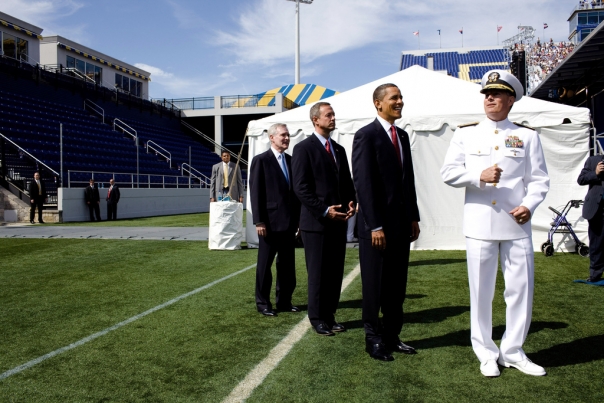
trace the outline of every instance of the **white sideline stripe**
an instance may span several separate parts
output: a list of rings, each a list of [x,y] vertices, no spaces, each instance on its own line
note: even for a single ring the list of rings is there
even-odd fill
[[[64,347],[58,349],[5,372],[0,375],[0,380],[2,380],[32,367],[48,359],[80,346],[97,338],[105,335],[110,332],[120,328],[128,324],[173,304],[179,301],[211,287],[217,284],[240,274],[256,266],[256,264],[254,264],[203,286],[184,294],[146,311],[89,336]]]
[[[244,402],[252,393],[277,366],[280,362],[285,357],[298,341],[300,341],[306,332],[311,327],[307,314],[290,332],[284,339],[269,352],[268,356],[259,363],[233,390],[223,401],[223,403],[235,403]],[[344,279],[341,287],[342,293],[360,273],[360,267],[358,264]]]

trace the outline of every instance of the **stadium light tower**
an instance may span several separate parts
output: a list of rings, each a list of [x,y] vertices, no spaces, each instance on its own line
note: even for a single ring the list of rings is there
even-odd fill
[[[295,48],[295,84],[300,84],[300,42],[299,38],[300,34],[299,26],[300,22],[299,13],[299,4],[301,3],[308,4],[312,4],[313,0],[286,0],[288,1],[292,1],[296,3],[296,17],[295,40],[296,45]]]

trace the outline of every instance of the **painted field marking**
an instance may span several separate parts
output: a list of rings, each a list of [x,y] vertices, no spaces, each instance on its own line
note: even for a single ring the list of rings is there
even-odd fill
[[[287,355],[297,342],[299,342],[311,326],[307,315],[289,332],[290,333],[270,351],[267,357],[260,362],[232,391],[223,401],[223,403],[235,403],[243,402],[250,397],[252,393],[277,366],[281,361]],[[358,265],[344,278],[341,290],[344,291],[360,273],[360,265]]]
[[[126,325],[173,304],[181,300],[198,293],[226,280],[236,276],[256,266],[256,264],[254,264],[203,286],[184,294],[146,311],[89,336],[75,342],[67,346],[58,349],[37,358],[19,366],[0,374],[0,380],[2,380],[32,367],[48,359],[80,346],[102,336],[103,336]]]

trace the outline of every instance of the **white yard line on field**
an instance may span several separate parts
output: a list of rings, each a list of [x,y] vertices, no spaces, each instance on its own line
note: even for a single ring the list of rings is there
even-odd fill
[[[268,356],[259,363],[233,390],[223,401],[223,403],[232,403],[245,401],[252,393],[275,368],[294,346],[304,335],[311,326],[307,315],[289,332],[290,333],[269,352]],[[342,293],[360,273],[360,266],[357,265],[344,279],[342,285]]]
[[[236,276],[256,266],[256,264],[254,264],[210,283],[177,297],[164,303],[107,328],[82,339],[75,342],[67,346],[60,348],[0,374],[0,380],[2,380],[32,367],[48,359],[80,346],[117,329],[173,304],[181,300],[198,293],[226,280]]]

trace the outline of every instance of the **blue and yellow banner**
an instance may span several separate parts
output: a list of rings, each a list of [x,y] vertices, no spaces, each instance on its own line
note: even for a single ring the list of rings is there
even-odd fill
[[[0,24],[4,26],[12,29],[32,37],[42,40],[43,38],[40,34],[27,30],[26,29],[19,26],[11,23],[4,20],[0,19]]]

